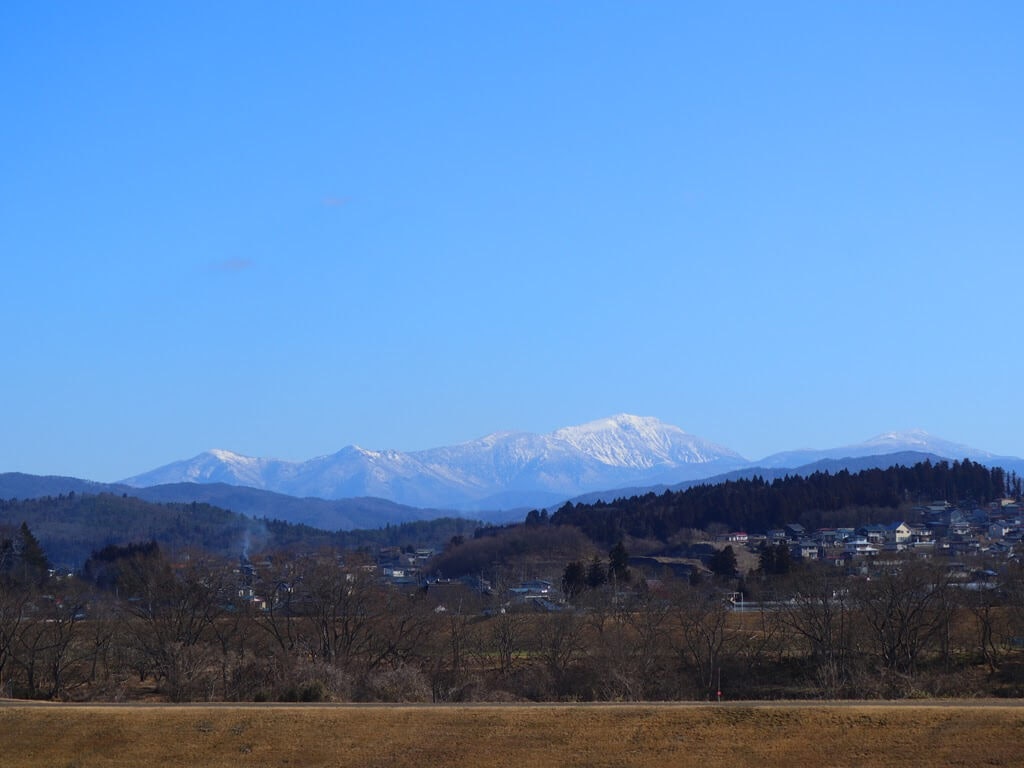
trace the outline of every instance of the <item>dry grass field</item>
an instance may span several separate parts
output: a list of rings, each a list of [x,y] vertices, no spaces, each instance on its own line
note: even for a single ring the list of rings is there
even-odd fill
[[[216,768],[336,766],[518,768],[525,766],[687,766],[740,768],[774,766],[878,768],[885,766],[1018,766],[1024,764],[1024,707],[1011,704],[762,704],[522,706],[133,706],[11,705],[0,707],[0,764],[8,768],[198,767]]]

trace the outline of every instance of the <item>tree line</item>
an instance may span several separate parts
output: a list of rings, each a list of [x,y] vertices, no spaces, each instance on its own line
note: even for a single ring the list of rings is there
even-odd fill
[[[955,504],[970,501],[982,504],[1008,494],[1019,494],[1021,480],[999,468],[989,468],[966,459],[952,462],[921,462],[910,467],[896,466],[885,469],[868,469],[854,474],[844,470],[836,473],[816,472],[807,476],[788,476],[768,482],[761,477],[698,485],[682,491],[649,494],[589,504],[567,503],[550,516],[551,524],[575,526],[593,540],[610,546],[622,538],[650,539],[666,542],[685,529],[707,530],[714,525],[725,525],[728,529],[762,532],[796,521],[810,528],[891,521],[894,511],[903,504],[941,499]]]
[[[731,698],[1021,695],[1024,690],[1024,658],[1018,644],[1024,633],[1024,573],[1018,563],[958,565],[959,573],[944,559],[895,558],[850,569],[793,563],[784,571],[767,569],[768,557],[738,585],[732,574],[691,579],[634,570],[621,543],[594,558],[570,562],[563,574],[564,593],[539,601],[516,602],[510,595],[519,575],[505,568],[489,572],[485,591],[445,580],[401,588],[383,581],[371,563],[352,551],[266,552],[250,561],[193,553],[173,560],[154,542],[96,550],[76,577],[50,575],[46,557],[28,527],[7,529],[0,540],[0,695],[61,700],[122,700],[153,696],[172,701],[244,701],[699,700]]]

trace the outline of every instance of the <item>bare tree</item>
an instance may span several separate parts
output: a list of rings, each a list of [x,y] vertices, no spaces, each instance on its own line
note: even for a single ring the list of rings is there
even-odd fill
[[[255,614],[255,623],[271,637],[282,659],[289,659],[301,647],[310,645],[303,635],[303,625],[299,618],[302,610],[302,592],[304,575],[299,562],[283,554],[279,554],[272,558],[270,567],[263,572],[255,588],[264,608]]]
[[[379,590],[372,630],[368,645],[368,656],[366,665],[369,670],[376,670],[382,667],[403,667],[412,663],[424,650],[424,646],[433,624],[433,617],[430,607],[421,592],[407,593],[391,588]]]
[[[7,676],[12,656],[20,640],[20,634],[25,616],[25,609],[29,599],[29,590],[0,575],[0,693],[10,694],[10,685]]]
[[[733,653],[737,661],[742,661],[742,680],[752,682],[760,676],[770,676],[778,670],[786,648],[781,620],[778,612],[762,605],[754,611],[743,614],[744,625],[742,631],[736,633],[732,641]]]
[[[369,648],[371,633],[375,586],[372,575],[353,563],[344,567],[332,553],[307,559],[303,564],[303,584],[302,595],[306,609],[315,629],[317,641],[314,656],[328,663],[344,667],[352,667]]]
[[[896,565],[876,569],[869,580],[858,582],[854,596],[876,654],[884,669],[891,673],[914,677],[921,656],[931,643],[943,640],[949,618],[948,577],[944,569],[924,562],[907,560]]]
[[[845,576],[834,569],[817,568],[808,570],[801,574],[798,591],[787,601],[783,601],[780,616],[784,625],[807,643],[816,684],[827,697],[836,697],[850,681],[854,639],[855,609]]]
[[[135,561],[127,574],[124,588],[130,596],[123,605],[122,624],[135,646],[149,662],[157,677],[165,683],[170,697],[175,700],[185,700],[198,697],[209,698],[213,695],[213,681],[206,675],[213,661],[208,640],[212,624],[227,611],[223,564],[200,558],[191,558],[178,573],[162,558]]]
[[[431,691],[433,701],[451,701],[463,698],[469,669],[469,663],[476,643],[471,626],[476,613],[457,598],[449,604],[438,608],[435,617],[438,631],[431,676]]]
[[[672,625],[671,644],[681,670],[688,671],[701,695],[710,699],[716,693],[725,650],[730,634],[727,624],[729,608],[721,592],[712,587],[700,586],[696,587],[680,584],[674,588],[672,604]]]
[[[526,625],[526,617],[524,613],[511,607],[501,607],[489,621],[491,645],[498,659],[499,673],[503,676],[508,676],[512,671]]]
[[[644,589],[632,594],[623,615],[625,623],[629,630],[630,645],[627,656],[633,680],[632,686],[634,697],[638,700],[663,697],[671,694],[665,687],[665,664],[672,613],[671,603],[662,596]]]
[[[548,676],[552,693],[555,698],[561,698],[569,693],[569,684],[573,670],[586,653],[583,638],[583,622],[577,613],[567,611],[542,615],[538,631],[538,655]]]
[[[593,595],[590,608],[586,614],[586,625],[590,642],[590,662],[595,668],[594,678],[599,698],[617,700],[635,700],[641,697],[642,683],[635,673],[632,656],[635,648],[630,618],[630,611],[625,602],[619,598],[618,593],[606,588]]]

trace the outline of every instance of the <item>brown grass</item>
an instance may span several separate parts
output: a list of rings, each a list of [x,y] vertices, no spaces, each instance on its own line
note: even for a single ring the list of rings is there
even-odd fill
[[[335,766],[519,768],[526,766],[687,766],[740,768],[774,766],[876,768],[884,766],[1016,766],[1024,764],[1024,707],[1013,704],[857,705],[759,704],[523,706],[125,706],[11,705],[0,708],[0,762],[5,768],[204,767],[286,766],[291,767]]]

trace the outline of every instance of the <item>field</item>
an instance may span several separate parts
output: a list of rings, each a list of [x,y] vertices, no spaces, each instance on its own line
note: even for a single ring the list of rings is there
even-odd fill
[[[0,708],[0,763],[7,768],[101,768],[109,766],[244,768],[251,766],[335,766],[519,768],[526,766],[686,766],[742,768],[772,766],[817,766],[871,768],[886,766],[1016,766],[1024,764],[1024,707],[1016,703],[937,703],[927,704],[795,704],[418,706],[270,705],[109,706],[11,703]]]

